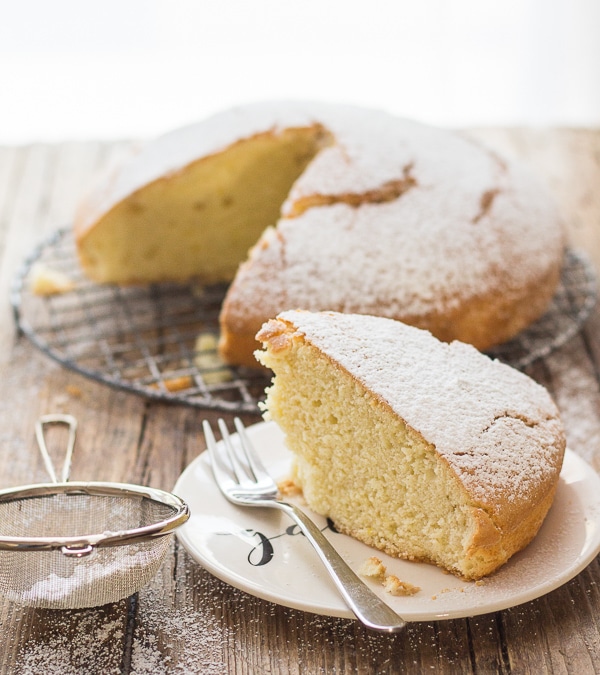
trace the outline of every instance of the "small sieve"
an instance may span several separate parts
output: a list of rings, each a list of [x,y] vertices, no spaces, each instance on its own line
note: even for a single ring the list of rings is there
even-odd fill
[[[70,467],[78,424],[72,415],[55,414],[41,417],[36,424],[36,436],[39,448],[52,482],[25,486],[0,491],[0,594],[12,601],[26,606],[61,609],[90,607],[118,601],[138,591],[156,574],[168,551],[174,530],[190,518],[187,504],[175,495],[161,490],[122,483],[69,481]],[[56,424],[67,425],[69,434],[60,483],[47,449],[45,438],[46,426]]]

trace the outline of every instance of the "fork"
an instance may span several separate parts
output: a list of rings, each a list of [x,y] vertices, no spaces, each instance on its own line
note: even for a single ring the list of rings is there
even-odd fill
[[[215,480],[221,492],[227,500],[237,505],[276,508],[284,512],[294,520],[316,551],[346,603],[358,619],[369,629],[390,633],[394,633],[403,629],[406,623],[357,576],[309,517],[293,504],[281,500],[276,483],[267,472],[248,438],[245,427],[239,418],[235,418],[234,423],[240,443],[234,445],[224,420],[219,418],[218,424],[228,461],[224,461],[223,454],[219,450],[212,428],[207,420],[203,420],[203,428]],[[241,447],[243,457],[239,456],[236,446]]]

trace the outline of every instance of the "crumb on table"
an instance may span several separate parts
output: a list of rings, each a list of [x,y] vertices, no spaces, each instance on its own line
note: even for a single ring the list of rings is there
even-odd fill
[[[187,389],[193,386],[193,380],[191,376],[188,375],[166,379],[162,381],[165,388],[170,392],[175,392]],[[161,384],[157,383],[153,383],[150,387],[154,389],[159,389]]]
[[[83,392],[80,387],[77,386],[72,384],[70,384],[65,387],[67,393],[72,397],[76,398],[80,398],[83,394]]]
[[[30,289],[33,294],[41,296],[47,296],[65,293],[71,291],[75,288],[75,283],[69,276],[62,272],[52,269],[40,262],[32,267],[30,282]]]
[[[218,339],[213,333],[204,332],[199,334],[196,340],[194,348],[195,351],[194,362],[200,373],[205,384],[209,385],[227,382],[232,379],[232,374],[230,370],[220,357],[218,351]]]

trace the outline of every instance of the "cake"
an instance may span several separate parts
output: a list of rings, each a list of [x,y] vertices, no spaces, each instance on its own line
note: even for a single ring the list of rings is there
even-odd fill
[[[557,286],[562,262],[564,232],[551,197],[524,169],[463,136],[361,107],[303,102],[268,102],[237,107],[157,139],[103,180],[81,206],[75,218],[76,245],[83,269],[95,281],[125,284],[198,279],[202,284],[230,283],[221,314],[221,354],[228,363],[254,366],[255,335],[264,321],[286,309],[328,310],[385,316],[424,328],[443,340],[461,339],[483,350],[511,338],[543,313]]]
[[[255,356],[275,374],[265,402],[267,416],[280,426],[294,458],[292,480],[299,486],[310,509],[331,519],[336,529],[392,556],[433,563],[466,580],[477,580],[495,571],[535,537],[553,501],[565,450],[565,434],[556,408],[546,389],[521,372],[485,356],[470,345],[459,342],[443,343],[426,331],[387,318],[328,312],[286,311],[264,324],[257,337],[265,348]]]

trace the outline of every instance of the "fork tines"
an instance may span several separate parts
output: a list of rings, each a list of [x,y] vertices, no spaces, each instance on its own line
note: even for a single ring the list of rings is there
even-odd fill
[[[225,452],[219,452],[217,442],[208,420],[203,420],[203,429],[217,484],[223,482],[231,483],[233,475],[237,484],[242,485],[250,483],[254,484],[270,478],[266,470],[252,445],[242,421],[236,417],[234,423],[237,433],[236,437],[231,435],[224,420],[220,418],[217,422]]]

